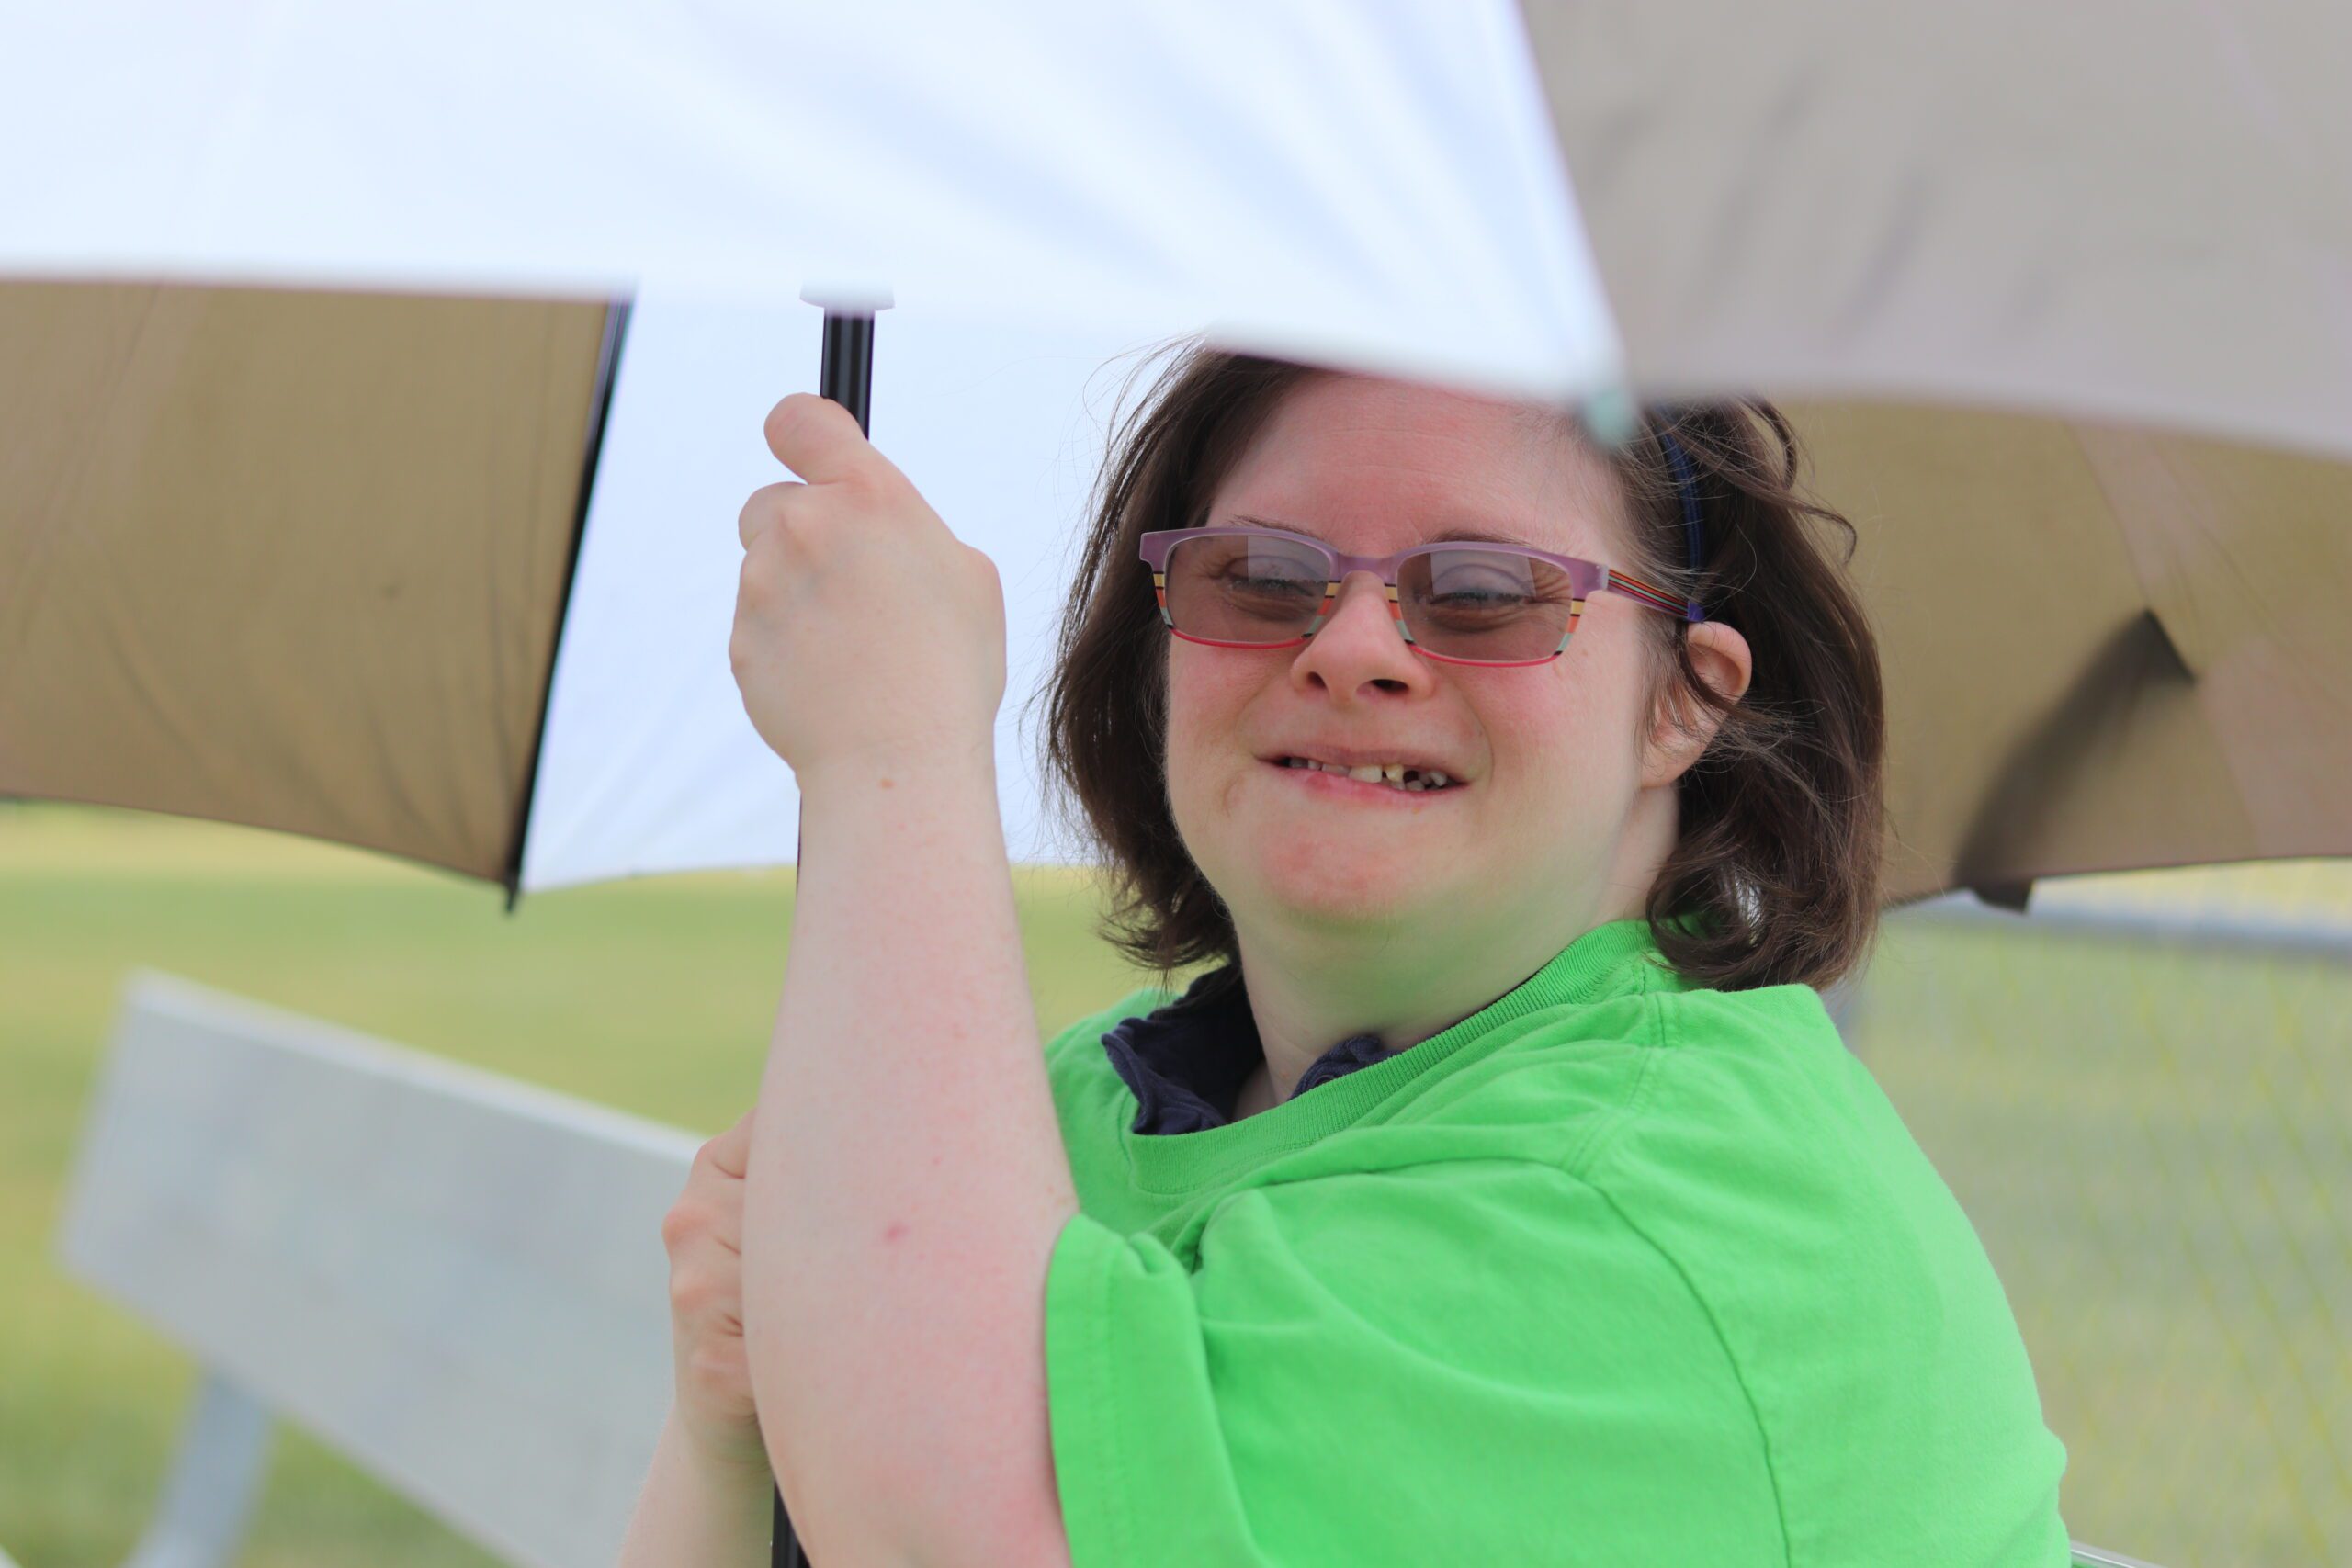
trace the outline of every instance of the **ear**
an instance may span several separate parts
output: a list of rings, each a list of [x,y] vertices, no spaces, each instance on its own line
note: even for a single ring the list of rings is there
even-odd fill
[[[1671,784],[1701,758],[1721,724],[1720,715],[1696,700],[1677,678],[1661,696],[1652,718],[1645,749],[1643,782],[1645,788]],[[1702,681],[1719,696],[1736,702],[1745,695],[1752,676],[1752,654],[1745,637],[1730,626],[1706,620],[1688,626],[1685,636],[1690,663]]]

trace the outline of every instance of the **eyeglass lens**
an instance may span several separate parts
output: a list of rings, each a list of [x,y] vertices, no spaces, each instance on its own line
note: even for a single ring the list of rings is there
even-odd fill
[[[1400,570],[1397,598],[1412,640],[1434,655],[1465,660],[1513,662],[1548,658],[1566,633],[1574,599],[1573,583],[1565,570],[1530,557],[1464,544],[1411,557]],[[1178,541],[1168,554],[1166,576],[1168,608],[1176,631],[1203,640],[1245,646],[1272,646],[1296,641],[1322,609],[1331,560],[1318,551],[1276,536],[1231,535]]]

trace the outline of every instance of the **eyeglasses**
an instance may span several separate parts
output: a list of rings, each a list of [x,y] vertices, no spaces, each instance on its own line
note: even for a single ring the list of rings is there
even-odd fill
[[[1527,666],[1548,662],[1565,650],[1587,600],[1599,592],[1619,592],[1651,609],[1695,623],[1704,617],[1700,606],[1596,562],[1508,544],[1446,542],[1419,546],[1383,558],[1346,555],[1310,536],[1254,525],[1158,530],[1141,535],[1140,558],[1150,568],[1162,620],[1176,637],[1213,646],[1255,649],[1295,646],[1306,641],[1330,618],[1345,575],[1366,570],[1381,577],[1394,620],[1407,643],[1433,660],[1465,665]]]

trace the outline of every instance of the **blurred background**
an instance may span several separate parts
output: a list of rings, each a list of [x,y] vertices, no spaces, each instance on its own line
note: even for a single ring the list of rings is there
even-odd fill
[[[1925,908],[1892,916],[1866,979],[1841,1001],[1849,1040],[1974,1220],[2019,1319],[2052,1426],[2069,1450],[2062,1505],[2071,1534],[2165,1563],[2279,1568],[2352,1560],[2352,866],[2282,863],[2045,883],[2033,918]],[[707,1134],[734,1121],[753,1096],[786,948],[790,871],[677,876],[527,897],[511,917],[492,889],[376,855],[253,829],[49,804],[0,805],[0,1537],[28,1568],[97,1568],[120,1562],[143,1527],[196,1379],[192,1363],[124,1310],[66,1277],[51,1256],[59,1202],[124,976],[149,966]],[[491,1568],[487,1555],[288,1425],[244,1554],[244,1568]],[[1096,889],[1081,870],[1023,869],[1018,886],[1041,1030],[1056,1030],[1145,982],[1092,935]]]

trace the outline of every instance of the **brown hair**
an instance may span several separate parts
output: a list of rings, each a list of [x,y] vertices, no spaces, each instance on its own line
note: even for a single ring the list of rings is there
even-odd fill
[[[1623,569],[1703,605],[1708,616],[1740,630],[1754,651],[1754,677],[1745,697],[1726,703],[1702,683],[1690,660],[1684,623],[1651,616],[1661,640],[1652,702],[1700,703],[1722,716],[1704,755],[1679,779],[1679,834],[1648,896],[1646,912],[1662,955],[1691,983],[1728,989],[1786,982],[1827,986],[1863,958],[1876,925],[1883,825],[1883,703],[1875,640],[1840,569],[1855,540],[1849,523],[1799,493],[1800,445],[1786,418],[1766,400],[1743,400],[1646,410],[1635,438],[1602,455],[1627,500],[1635,557]],[[1201,524],[1216,490],[1284,396],[1316,368],[1187,344],[1114,427],[1046,691],[1046,773],[1068,795],[1109,862],[1112,902],[1102,933],[1130,958],[1166,977],[1194,962],[1238,956],[1231,918],[1180,839],[1167,798],[1164,761],[1167,643],[1148,575],[1136,559],[1142,532]],[[1659,432],[1669,432],[1692,470],[1706,549],[1699,570],[1690,570],[1679,493]],[[1833,563],[1821,535],[1842,534],[1844,551]]]

